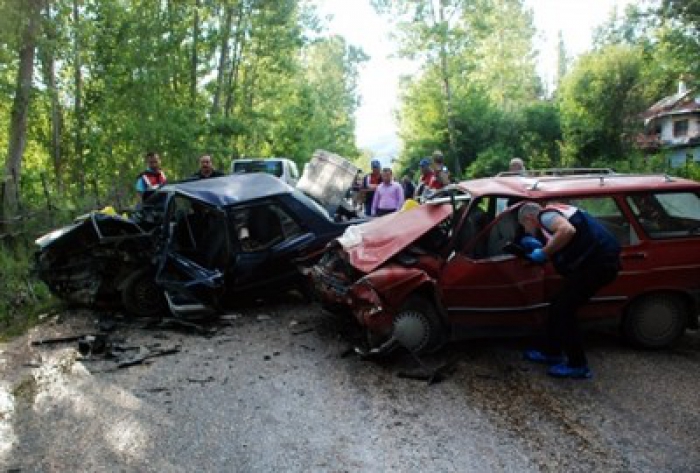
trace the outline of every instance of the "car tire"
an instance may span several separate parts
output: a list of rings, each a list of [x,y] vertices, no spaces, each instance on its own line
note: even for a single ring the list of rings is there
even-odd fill
[[[657,349],[670,346],[682,336],[686,328],[688,319],[683,302],[677,297],[670,295],[651,295],[635,301],[630,307],[623,321],[623,332],[628,341],[639,347],[651,349]]]
[[[128,313],[137,317],[152,317],[160,315],[164,312],[167,306],[163,290],[156,284],[154,274],[150,268],[145,268],[136,271],[127,277],[122,285],[121,298],[124,307]]]
[[[440,347],[444,340],[444,328],[436,313],[434,305],[424,297],[418,296],[410,296],[402,306],[395,317],[393,323],[393,330],[392,337],[405,348],[414,353],[424,353],[433,351]]]

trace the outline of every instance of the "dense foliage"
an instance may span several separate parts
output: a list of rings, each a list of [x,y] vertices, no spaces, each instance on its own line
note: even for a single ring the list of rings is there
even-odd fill
[[[650,1],[630,6],[623,12],[613,11],[608,22],[596,31],[594,48],[571,63],[560,35],[556,84],[543,84],[536,75],[532,15],[522,0],[421,1],[415,0],[374,0],[377,10],[395,21],[404,56],[424,59],[421,74],[404,79],[402,106],[399,115],[401,136],[404,148],[399,160],[404,169],[416,170],[418,161],[438,148],[448,155],[448,163],[458,177],[479,177],[505,170],[511,157],[522,156],[529,167],[564,166],[604,166],[624,170],[663,170],[666,166],[665,156],[646,156],[636,148],[634,139],[643,129],[642,113],[654,102],[674,93],[681,78],[690,87],[696,86],[700,77],[697,55],[700,39],[700,2],[683,0]],[[698,177],[698,164],[689,162],[687,167],[675,169],[674,173]]]
[[[303,164],[317,147],[325,147],[352,157],[359,155],[354,143],[354,114],[359,102],[356,86],[357,68],[367,57],[340,37],[321,36],[315,12],[305,1],[218,0],[126,0],[5,0],[0,5],[0,97],[1,146],[8,151],[5,169],[7,192],[28,205],[44,198],[42,175],[52,196],[68,199],[125,192],[125,203],[133,199],[133,181],[143,166],[143,154],[149,149],[161,153],[165,170],[173,179],[194,173],[199,153],[212,153],[218,167],[227,168],[233,156],[287,156]],[[4,199],[6,214],[17,210],[16,199]],[[17,102],[20,80],[28,85],[22,104]],[[28,116],[22,121],[14,118],[23,108]],[[20,192],[11,189],[16,182]]]

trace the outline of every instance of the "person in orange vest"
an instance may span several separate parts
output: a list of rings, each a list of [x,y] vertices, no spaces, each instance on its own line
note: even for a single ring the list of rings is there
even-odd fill
[[[145,154],[146,170],[140,173],[136,181],[136,190],[142,200],[152,191],[163,185],[167,182],[167,178],[161,168],[160,158],[158,154],[154,152],[149,152]]]
[[[364,194],[364,205],[365,215],[369,217],[372,215],[372,206],[376,189],[382,182],[381,169],[381,164],[379,160],[372,160],[371,163],[372,172],[364,176],[362,183],[361,190]]]
[[[432,155],[434,178],[431,183],[430,187],[434,189],[440,189],[450,184],[450,180],[448,168],[446,167],[444,157],[441,151],[435,150]]]

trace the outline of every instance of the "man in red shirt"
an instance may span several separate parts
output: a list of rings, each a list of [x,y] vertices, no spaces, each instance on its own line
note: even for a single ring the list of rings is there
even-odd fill
[[[156,189],[167,182],[167,178],[161,168],[160,158],[158,154],[154,152],[148,152],[145,157],[147,168],[146,170],[139,174],[136,183],[136,190],[140,197],[143,199],[146,193]]]
[[[450,184],[449,172],[445,164],[443,153],[437,150],[432,154],[433,165],[433,169],[435,176],[432,188],[436,189],[440,189]]]
[[[421,172],[419,183],[415,191],[414,198],[416,199],[420,199],[427,189],[435,188],[434,186],[435,176],[434,172],[431,166],[431,161],[426,158],[420,160],[419,164]]]

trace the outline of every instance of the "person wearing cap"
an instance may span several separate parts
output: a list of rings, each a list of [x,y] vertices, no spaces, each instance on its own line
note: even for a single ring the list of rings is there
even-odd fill
[[[381,163],[377,160],[372,160],[371,165],[371,172],[364,176],[362,183],[362,191],[364,194],[364,210],[366,216],[372,216],[372,206],[376,189],[382,181],[381,170]]]
[[[419,163],[421,174],[418,185],[415,191],[414,196],[415,199],[419,199],[423,195],[426,190],[432,188],[432,185],[435,178],[435,175],[432,168],[430,158],[422,158]]]
[[[445,164],[444,157],[441,151],[435,150],[432,155],[433,167],[432,165],[435,176],[431,188],[436,189],[440,189],[444,187],[450,183],[449,172]]]
[[[393,180],[393,174],[391,168],[384,168],[381,173],[382,179],[382,183],[377,186],[373,199],[371,212],[373,216],[382,216],[396,211],[400,209],[404,202],[404,193],[401,185]]]

